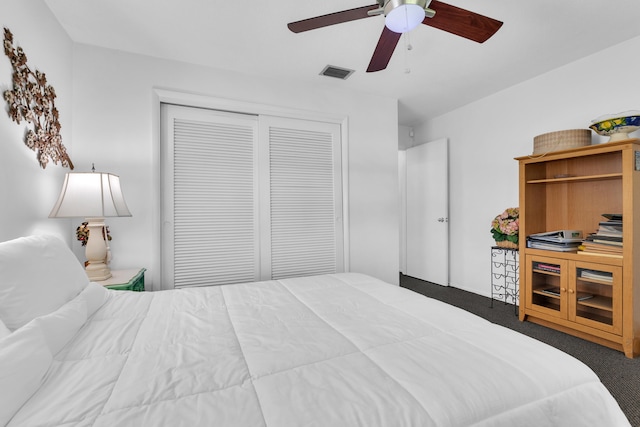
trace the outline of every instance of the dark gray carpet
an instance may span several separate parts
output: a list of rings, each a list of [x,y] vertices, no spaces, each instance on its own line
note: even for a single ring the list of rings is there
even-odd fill
[[[452,287],[444,287],[407,276],[400,275],[400,285],[419,293],[464,309],[492,322],[522,333],[553,346],[579,359],[591,368],[598,376],[619,404],[632,426],[640,427],[640,358],[628,359],[622,353],[597,344],[528,322],[520,322],[514,311],[514,305],[493,301],[493,309],[489,298]]]

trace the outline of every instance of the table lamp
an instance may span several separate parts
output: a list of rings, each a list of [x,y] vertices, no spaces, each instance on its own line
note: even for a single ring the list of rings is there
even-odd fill
[[[111,277],[111,273],[107,263],[107,255],[108,247],[105,240],[106,234],[104,217],[126,217],[131,216],[123,196],[118,175],[93,171],[88,173],[74,172],[67,173],[58,199],[49,216],[53,218],[85,217],[88,224],[89,234],[86,246],[86,257],[88,262],[86,266],[86,273],[91,281],[102,281]]]

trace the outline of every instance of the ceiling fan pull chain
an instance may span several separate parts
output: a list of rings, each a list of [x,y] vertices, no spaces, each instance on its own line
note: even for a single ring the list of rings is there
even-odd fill
[[[409,51],[413,50],[412,49],[412,46],[410,40],[409,32],[403,34],[404,43],[405,47],[404,51],[405,51],[404,57],[405,61],[405,74],[407,74],[411,73],[411,70],[409,64]]]

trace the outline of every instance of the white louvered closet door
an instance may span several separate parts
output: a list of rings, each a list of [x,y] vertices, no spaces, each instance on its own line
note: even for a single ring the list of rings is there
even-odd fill
[[[263,259],[270,262],[262,268],[264,274],[273,279],[333,273],[344,270],[343,251],[342,197],[340,126],[335,124],[283,118],[260,116],[261,145],[268,140],[268,154],[269,176],[260,181],[269,180],[269,210],[265,213],[262,225],[268,223],[270,230],[268,237],[270,241],[263,248]]]
[[[256,172],[257,116],[229,114],[202,109],[165,105],[163,109],[163,123],[167,137],[164,145],[167,158],[163,164],[168,166],[162,172],[165,187],[163,209],[163,281],[170,280],[174,288],[247,282],[259,279],[259,248],[256,191]]]
[[[163,126],[161,170],[163,190],[162,217],[162,289],[237,283],[344,271],[344,243],[343,234],[340,124],[266,116],[254,116],[163,104],[161,109]]]

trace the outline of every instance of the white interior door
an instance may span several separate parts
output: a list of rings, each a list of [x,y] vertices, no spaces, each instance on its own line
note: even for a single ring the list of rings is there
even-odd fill
[[[406,149],[406,275],[448,287],[449,266],[448,187],[448,142],[446,138]]]

